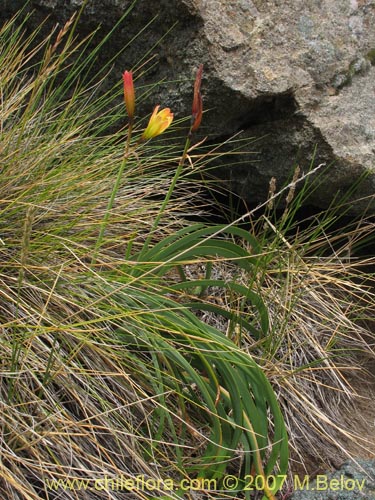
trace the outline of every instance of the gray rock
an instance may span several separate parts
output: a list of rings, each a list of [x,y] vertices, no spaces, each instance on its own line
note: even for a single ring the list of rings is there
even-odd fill
[[[230,178],[233,189],[250,202],[265,201],[270,177],[276,177],[279,188],[288,178],[297,162],[305,172],[313,164],[326,163],[325,171],[328,179],[316,189],[311,189],[309,203],[324,207],[329,206],[339,193],[346,194],[361,176],[367,175],[356,195],[373,198],[371,211],[375,213],[375,78],[375,0],[191,0],[161,0],[157,2],[138,0],[132,12],[105,49],[103,58],[111,58],[154,17],[158,16],[129,49],[117,57],[110,79],[119,79],[122,71],[136,64],[163,36],[168,28],[177,23],[152,51],[156,56],[149,68],[137,82],[147,84],[164,79],[166,83],[159,85],[152,94],[156,101],[146,102],[138,108],[140,113],[149,113],[155,102],[171,107],[178,117],[190,114],[193,75],[200,62],[204,63],[203,94],[206,112],[200,133],[213,141],[243,131],[239,137],[245,139],[257,138],[256,143],[248,147],[256,152],[244,155],[239,166],[219,169],[219,175]],[[95,27],[100,20],[103,32],[110,30],[130,4],[130,0],[89,0],[79,28],[83,34]],[[33,22],[38,23],[46,14],[50,14],[49,26],[56,22],[63,23],[71,13],[82,5],[83,0],[34,0],[30,3],[36,10]],[[1,0],[3,16],[13,10],[18,3]],[[358,212],[368,205],[368,198],[351,209]]]
[[[350,461],[346,462],[340,469],[332,473],[317,476],[317,479],[304,484],[302,477],[298,482],[297,489],[300,485],[304,487],[294,492],[290,499],[291,500],[375,500],[375,461],[366,460],[358,460],[357,463]]]

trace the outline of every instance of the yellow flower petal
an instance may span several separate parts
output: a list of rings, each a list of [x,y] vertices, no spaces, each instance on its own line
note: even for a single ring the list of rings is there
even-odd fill
[[[169,108],[165,108],[159,111],[160,106],[158,104],[154,109],[149,121],[148,125],[142,135],[142,139],[148,140],[159,135],[165,131],[169,127],[173,120],[173,115]]]

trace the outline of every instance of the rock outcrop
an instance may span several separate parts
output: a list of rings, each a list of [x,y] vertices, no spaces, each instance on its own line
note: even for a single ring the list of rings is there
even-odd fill
[[[176,115],[182,116],[190,114],[192,78],[199,63],[205,64],[202,91],[206,110],[202,132],[213,142],[240,132],[238,138],[257,138],[256,142],[246,147],[253,153],[244,154],[237,166],[221,168],[219,173],[230,178],[233,189],[248,201],[257,203],[266,199],[270,177],[276,177],[279,188],[287,180],[297,162],[305,172],[311,164],[326,163],[325,172],[328,176],[318,189],[311,189],[309,203],[325,208],[339,195],[347,193],[361,176],[367,175],[354,196],[367,198],[354,204],[351,210],[362,211],[372,201],[371,211],[375,213],[375,0],[181,0],[161,0],[157,2],[138,0],[133,9],[106,47],[103,57],[110,58],[134,37],[147,23],[151,23],[126,51],[116,58],[112,78],[120,78],[121,71],[135,64],[159,41],[152,51],[155,56],[142,80],[145,84],[164,79],[165,83],[157,88],[159,102],[172,108]],[[88,0],[79,29],[83,32],[93,29],[100,21],[103,33],[110,30],[132,2],[125,0]],[[63,21],[83,4],[83,0],[33,0],[30,5],[35,9],[34,22],[38,23],[49,13],[49,25]],[[6,15],[24,2],[5,2],[2,16]],[[145,101],[145,110],[149,112],[153,104]]]
[[[313,481],[306,481],[307,476],[305,476],[305,482],[303,485],[303,478],[299,481],[294,480],[295,484],[298,488],[289,500],[357,500],[362,499],[371,500],[375,500],[375,464],[374,460],[359,460],[355,461],[349,460],[342,465],[339,470],[325,474],[321,474]]]

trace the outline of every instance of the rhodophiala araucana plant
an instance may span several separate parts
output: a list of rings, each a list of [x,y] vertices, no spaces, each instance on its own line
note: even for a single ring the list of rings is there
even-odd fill
[[[174,115],[170,110],[170,108],[165,108],[159,111],[160,105],[157,105],[154,109],[149,121],[148,125],[144,131],[142,135],[142,139],[148,140],[159,135],[165,131],[169,127],[173,120]]]

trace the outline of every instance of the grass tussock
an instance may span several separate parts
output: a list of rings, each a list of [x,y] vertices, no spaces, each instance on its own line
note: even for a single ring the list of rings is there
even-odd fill
[[[313,224],[315,237],[311,238],[312,227],[299,235],[286,238],[266,216],[260,218],[263,234],[268,233],[262,262],[256,272],[250,274],[229,263],[214,263],[211,273],[216,281],[235,280],[239,285],[256,290],[266,307],[270,318],[269,332],[266,336],[256,337],[239,324],[211,311],[211,307],[200,313],[201,319],[221,330],[262,366],[276,393],[287,425],[292,454],[291,470],[312,473],[340,463],[346,457],[375,455],[375,443],[366,427],[370,422],[359,424],[358,419],[362,406],[371,405],[373,386],[371,367],[375,353],[373,325],[374,309],[373,269],[374,257],[348,256],[348,250],[354,235],[357,245],[372,236],[373,224],[370,220],[356,223],[346,231],[330,232],[322,220],[320,229]],[[238,317],[251,317],[255,309],[247,305],[242,294],[235,291],[223,294],[222,287],[209,286],[201,298],[208,305],[216,304],[218,308],[237,312]],[[192,280],[205,272],[200,265],[188,266],[188,273]]]
[[[366,387],[372,377],[365,367],[375,354],[374,334],[371,327],[371,319],[374,314],[374,289],[368,279],[368,268],[374,265],[374,259],[348,257],[346,251],[352,232],[352,227],[336,236],[333,231],[328,238],[322,227],[321,239],[317,233],[312,240],[308,230],[305,234],[297,237],[291,244],[282,239],[263,283],[264,300],[270,312],[272,334],[265,350],[261,349],[260,356],[266,359],[268,368],[267,374],[280,397],[280,401],[287,424],[294,457],[302,463],[307,462],[323,468],[333,464],[338,465],[342,459],[348,456],[356,443],[365,455],[374,453],[374,442],[369,442],[367,436],[361,434],[355,415],[362,398],[372,399]],[[359,241],[372,233],[372,223],[365,222],[354,230]],[[336,250],[332,251],[332,244],[337,244]]]
[[[365,322],[373,312],[373,293],[363,280],[370,275],[359,260],[342,255],[348,241],[363,241],[373,227],[364,221],[345,235],[328,237],[325,223],[313,224],[292,239],[288,238],[290,214],[278,221],[269,213],[250,231],[239,224],[217,225],[190,222],[185,214],[198,216],[205,210],[197,181],[190,176],[212,160],[215,149],[200,156],[195,151],[183,167],[180,145],[171,140],[139,143],[143,128],[135,122],[128,156],[123,164],[124,147],[129,128],[117,126],[124,121],[124,104],[118,104],[121,88],[100,92],[107,67],[95,82],[82,77],[93,64],[97,51],[87,50],[90,38],[77,43],[73,37],[75,19],[40,43],[36,41],[38,33],[24,34],[25,25],[19,16],[3,26],[0,33],[1,100],[0,117],[0,155],[2,168],[0,187],[0,316],[1,320],[0,447],[0,492],[10,500],[139,498],[228,497],[234,494],[250,498],[244,487],[248,472],[264,477],[288,472],[288,432],[294,458],[304,461],[306,444],[314,457],[345,447],[340,436],[362,439],[343,422],[342,401],[354,401],[350,375],[361,372],[361,360],[373,357],[373,335]],[[210,487],[197,488],[197,492],[182,490],[181,479],[214,480]],[[226,473],[238,477],[237,490],[229,493],[222,484]],[[112,205],[107,204],[122,164],[124,170]],[[264,487],[265,498],[273,499],[282,482]],[[140,476],[153,482],[147,487],[140,479],[132,489],[128,484]],[[326,255],[327,242],[337,249]],[[170,197],[165,201],[171,183],[176,183]],[[292,206],[294,191],[286,202]]]

